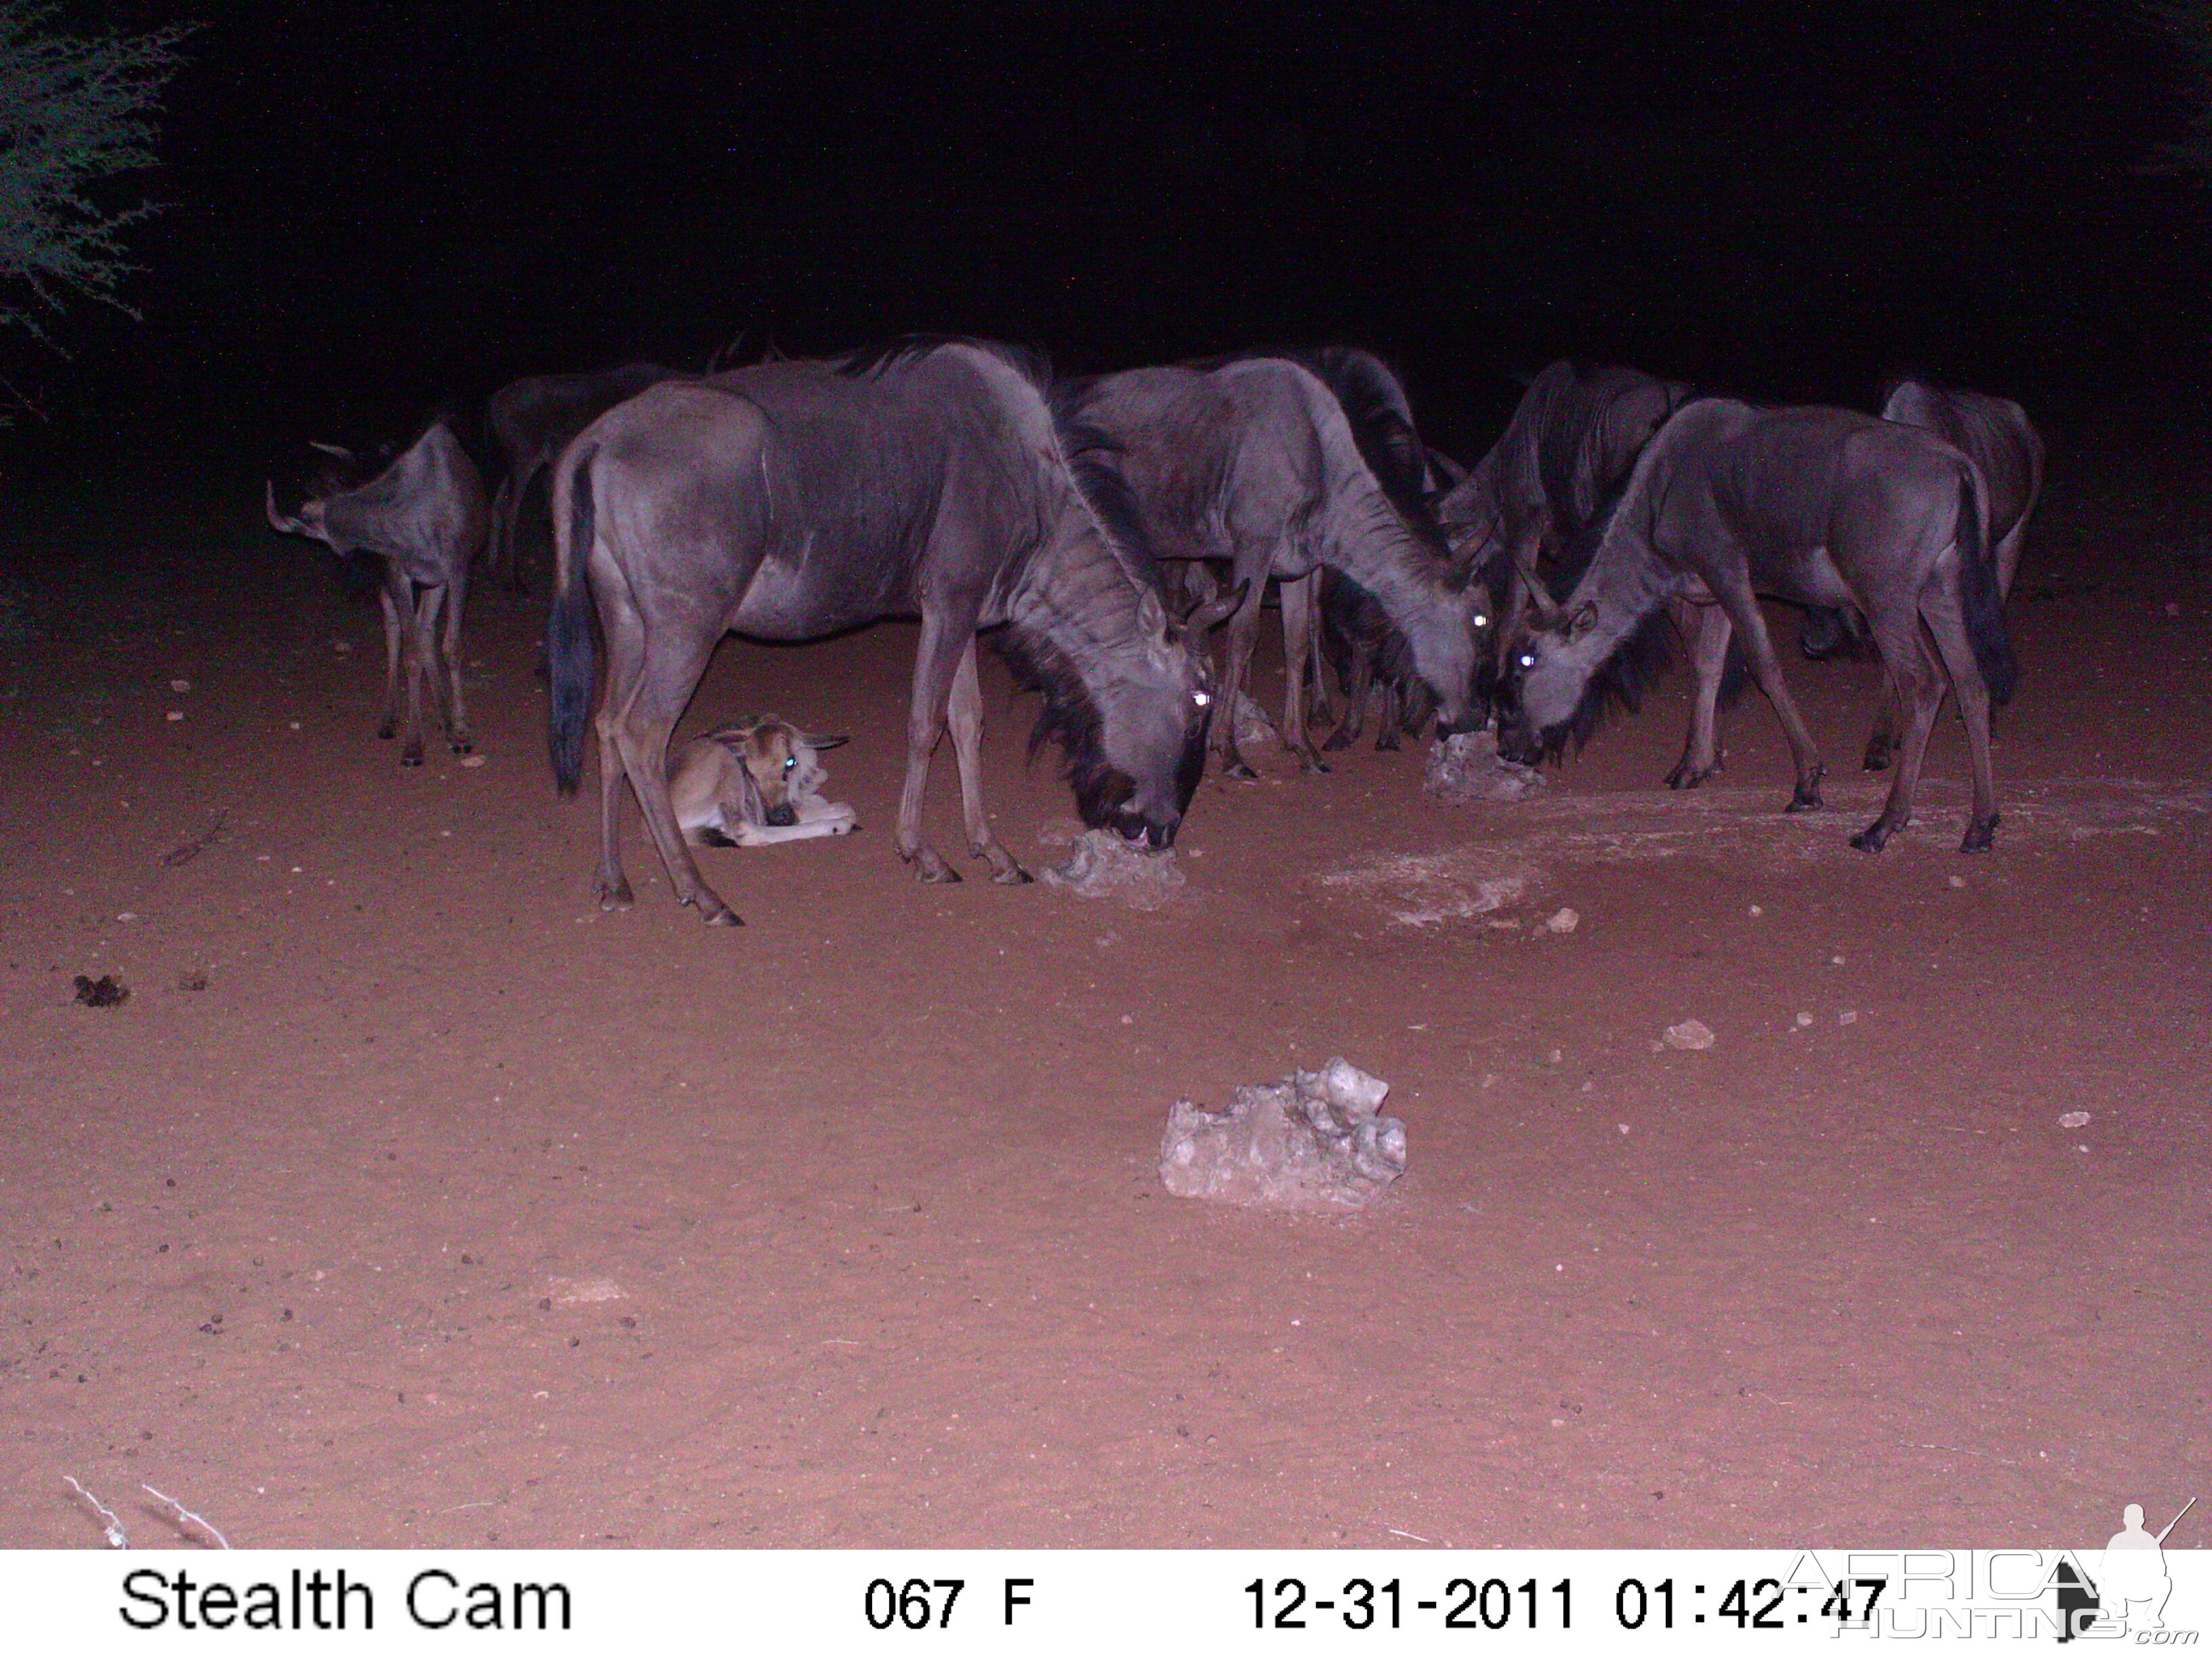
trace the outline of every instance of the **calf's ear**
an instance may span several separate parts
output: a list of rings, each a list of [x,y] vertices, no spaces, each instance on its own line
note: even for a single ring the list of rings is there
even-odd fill
[[[1567,617],[1564,630],[1565,637],[1570,641],[1579,639],[1595,625],[1599,615],[1594,600],[1586,600]]]

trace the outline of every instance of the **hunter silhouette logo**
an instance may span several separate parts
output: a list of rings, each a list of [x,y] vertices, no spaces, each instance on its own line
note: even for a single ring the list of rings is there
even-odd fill
[[[2123,1528],[2107,1541],[2094,1580],[2086,1580],[2063,1562],[2054,1576],[2063,1626],[2058,1640],[2067,1642],[2108,1620],[2116,1632],[2164,1631],[2163,1612],[2172,1587],[2161,1550],[2165,1540],[2197,1504],[2195,1497],[2154,1536],[2144,1528],[2142,1506],[2130,1503],[2123,1510]]]

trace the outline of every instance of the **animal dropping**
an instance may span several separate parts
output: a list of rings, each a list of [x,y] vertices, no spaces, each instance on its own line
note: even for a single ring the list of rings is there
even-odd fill
[[[1162,1181],[1170,1194],[1249,1206],[1327,1212],[1361,1209],[1380,1197],[1407,1168],[1406,1126],[1378,1111],[1389,1085],[1334,1056],[1319,1073],[1296,1072],[1274,1085],[1240,1087],[1227,1107],[1217,1111],[1180,1100],[1170,1109],[1158,1161]]]

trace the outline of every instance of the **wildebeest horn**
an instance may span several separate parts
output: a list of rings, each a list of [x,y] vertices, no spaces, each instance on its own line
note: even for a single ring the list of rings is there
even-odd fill
[[[1443,477],[1449,486],[1455,486],[1465,480],[1468,470],[1452,458],[1432,447],[1425,447],[1427,460],[1431,470]]]
[[[340,445],[317,441],[308,441],[311,448],[349,463],[355,460],[356,457],[351,450]]]
[[[1556,623],[1562,614],[1561,606],[1553,598],[1546,584],[1537,574],[1515,561],[1523,581],[1529,603],[1537,613],[1540,623],[1548,626]]]
[[[1237,611],[1241,606],[1251,584],[1249,578],[1233,591],[1221,593],[1193,609],[1185,618],[1183,625],[1186,630],[1195,635],[1209,631]]]
[[[312,532],[301,520],[280,514],[275,505],[273,486],[273,482],[265,481],[265,509],[268,520],[272,527],[282,533],[312,535]]]

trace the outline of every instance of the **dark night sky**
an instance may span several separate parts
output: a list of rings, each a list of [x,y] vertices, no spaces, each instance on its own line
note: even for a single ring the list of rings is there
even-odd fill
[[[1523,371],[1556,355],[1613,356],[1759,396],[1865,402],[1882,373],[1906,363],[2078,412],[2116,392],[2172,400],[2203,342],[2212,194],[2138,169],[2154,142],[2179,127],[2179,65],[2129,7],[2064,3],[1456,5],[1450,8],[506,6],[225,3],[194,39],[167,107],[161,170],[139,184],[167,208],[135,236],[137,325],[81,312],[64,325],[75,359],[9,370],[40,387],[52,422],[10,434],[21,453],[181,461],[266,445],[300,424],[393,422],[512,376],[642,356],[693,364],[737,332],[805,352],[915,328],[980,332],[1042,344],[1068,368],[1097,368],[1277,341],[1358,339],[1397,358],[1448,441],[1478,447]],[[73,12],[146,27],[179,9],[121,0]]]

